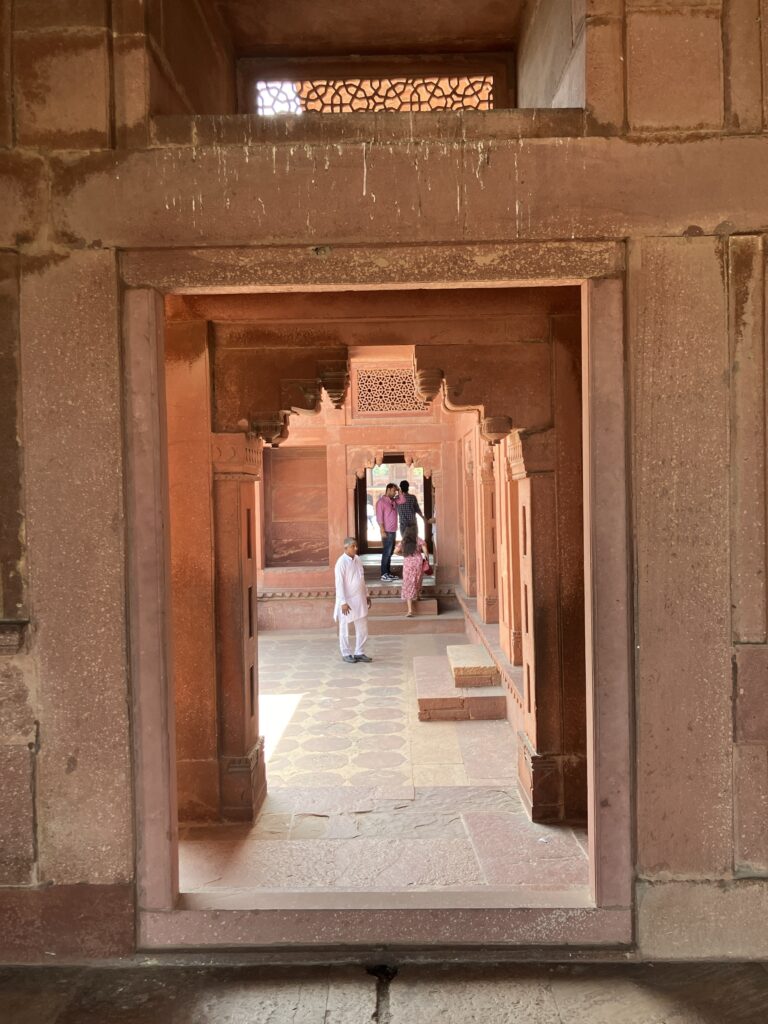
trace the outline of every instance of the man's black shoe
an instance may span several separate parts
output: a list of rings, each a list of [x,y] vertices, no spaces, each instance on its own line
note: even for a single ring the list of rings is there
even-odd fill
[[[352,655],[342,656],[342,660],[347,663],[355,663],[359,659]]]
[[[373,661],[373,659],[365,654],[355,655],[354,660],[357,662],[364,662],[369,663]]]

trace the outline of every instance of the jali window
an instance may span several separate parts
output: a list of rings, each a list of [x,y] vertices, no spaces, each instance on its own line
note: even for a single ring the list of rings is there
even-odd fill
[[[300,115],[306,112],[345,113],[385,111],[398,112],[422,112],[456,110],[473,110],[486,111],[510,105],[508,63],[497,55],[469,59],[457,58],[366,60],[358,58],[333,63],[310,61],[278,62],[243,60],[239,64],[241,109],[263,116]]]

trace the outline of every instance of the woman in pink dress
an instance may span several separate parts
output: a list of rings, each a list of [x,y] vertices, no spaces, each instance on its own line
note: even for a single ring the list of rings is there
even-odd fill
[[[414,602],[418,601],[423,575],[423,560],[426,555],[426,550],[424,544],[418,536],[417,527],[413,525],[407,527],[402,536],[401,549],[403,558],[402,597],[407,603],[407,617],[413,617],[414,612],[413,607]]]

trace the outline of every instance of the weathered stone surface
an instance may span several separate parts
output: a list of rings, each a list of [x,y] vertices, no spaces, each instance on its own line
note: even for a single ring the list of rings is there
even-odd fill
[[[100,148],[108,145],[110,132],[110,91],[108,41],[104,30],[78,32],[16,34],[14,46],[14,70],[17,138],[22,145],[52,148]]]
[[[39,845],[42,879],[60,884],[81,882],[110,883],[131,877],[133,849],[127,699],[125,632],[121,409],[115,257],[99,251],[26,260],[22,280],[22,389],[25,412],[25,476],[30,550],[30,588],[36,628],[33,652],[38,665],[40,738],[38,790]]]
[[[433,969],[428,973],[418,969],[404,970],[392,983],[389,994],[390,1024],[408,1024],[417,1020],[422,1024],[439,1024],[446,1021],[482,1021],[486,1024],[510,1024],[517,1020],[538,1024],[563,1024],[547,978],[527,975],[526,969],[513,968],[505,971],[506,977],[494,977],[493,972],[453,969],[438,971]]]
[[[623,17],[596,15],[588,20],[586,26],[586,60],[585,79],[586,107],[590,120],[590,131],[618,134],[625,122],[624,23]]]
[[[723,120],[722,40],[719,12],[706,8],[702,10],[686,9],[673,11],[643,10],[629,14],[627,24],[628,119],[631,129],[675,129],[720,128]]]
[[[731,860],[731,691],[728,532],[729,528],[727,342],[727,313],[721,245],[715,239],[656,239],[633,246],[630,259],[630,338],[633,387],[635,451],[635,509],[637,565],[638,864],[641,874],[713,875],[728,870]]]
[[[74,885],[58,885],[38,888],[0,888],[0,918],[4,922],[0,936],[0,958],[3,963],[43,963],[50,967],[53,958],[60,958],[56,961],[98,959],[129,955],[135,949],[134,896],[132,886]]]
[[[765,293],[765,256],[763,240],[754,236],[729,239],[729,304],[731,399],[731,531],[732,623],[733,639],[738,642],[764,643],[768,637],[767,563],[766,478]]]
[[[735,800],[734,827],[735,850],[734,861],[737,872],[745,874],[768,874],[768,746],[760,744],[737,744],[734,753],[734,796]]]
[[[760,131],[763,122],[762,113],[762,94],[761,41],[759,29],[761,19],[760,10],[761,0],[737,0],[723,5],[725,84],[725,123],[731,131]]]
[[[30,657],[19,657],[12,659],[0,659],[0,743],[27,744],[35,741],[35,722],[33,684],[33,663]]]
[[[108,0],[15,0],[14,23],[16,31],[37,30],[57,28],[97,27],[103,28],[108,26],[108,9],[110,5]]]
[[[764,925],[768,908],[768,881],[761,879],[729,882],[692,882],[640,883],[637,895],[637,937],[639,954],[643,959],[682,960],[705,959],[765,959],[768,954],[768,936]]]
[[[11,248],[21,243],[30,241],[37,233],[46,213],[47,203],[44,193],[43,177],[44,165],[41,159],[28,153],[12,152],[0,150],[0,245]]]
[[[768,743],[768,652],[768,645],[737,645],[736,650],[735,663],[735,723],[736,739],[740,742]]]
[[[7,147],[13,144],[13,104],[12,81],[12,0],[0,0],[0,147]]]
[[[416,162],[409,144],[329,146],[291,145],[247,147],[175,148],[125,154],[95,154],[57,159],[53,165],[54,227],[64,237],[122,247],[212,246],[281,243],[325,246],[342,243],[431,242],[583,238],[614,239],[628,236],[681,233],[694,225],[705,234],[721,227],[726,219],[740,231],[762,230],[766,217],[762,170],[768,158],[768,138],[757,136],[741,138],[704,138],[681,146],[670,142],[647,144],[601,138],[470,143],[449,147],[437,142],[422,145]],[[333,182],[334,203],[317,203],[317,196]]]
[[[24,553],[23,538],[23,522],[20,379],[19,348],[19,269],[17,255],[0,253],[0,393],[3,397],[0,403],[0,618],[13,619],[26,619],[25,594],[22,561]]]
[[[35,855],[34,841],[33,754],[24,743],[11,746],[0,746],[0,773],[3,783],[0,793],[0,818],[3,824],[0,833],[0,885],[12,886],[28,884],[31,878]]]
[[[351,1024],[372,1019],[376,1005],[376,980],[360,968],[284,970],[250,968],[245,970],[220,968],[211,973],[197,969],[178,969],[168,976],[154,969],[115,971],[110,978],[88,979],[66,1009],[56,1020],[56,1024],[96,1024],[107,1016],[119,1024],[154,1024],[162,1020],[201,1024],[210,1020],[225,1020],[230,1024],[249,1024],[261,1020],[279,1021],[283,1024]]]
[[[620,243],[583,243],[559,242],[478,246],[470,245],[382,246],[372,250],[363,246],[335,247],[257,247],[246,250],[229,249],[147,250],[121,253],[121,272],[127,284],[137,287],[153,286],[171,292],[209,288],[243,291],[255,280],[277,287],[291,287],[301,283],[343,284],[354,279],[370,286],[409,282],[426,283],[437,277],[446,282],[545,281],[557,276],[559,267],[571,280],[607,276],[624,271],[624,249]]]

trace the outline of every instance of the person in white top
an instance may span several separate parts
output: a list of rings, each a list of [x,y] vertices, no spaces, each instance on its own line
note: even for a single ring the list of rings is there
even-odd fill
[[[363,662],[370,662],[374,660],[363,653],[363,648],[368,636],[368,612],[371,606],[371,600],[367,592],[363,566],[357,554],[357,541],[353,536],[344,539],[344,552],[337,561],[335,567],[335,581],[336,599],[334,613],[334,618],[339,624],[339,637],[342,660],[348,663]],[[353,653],[349,638],[349,622],[355,622],[355,649]]]

